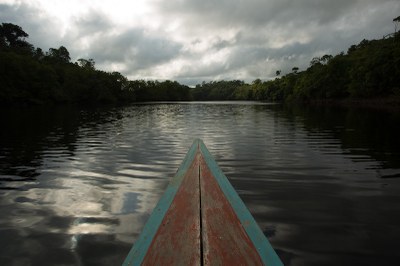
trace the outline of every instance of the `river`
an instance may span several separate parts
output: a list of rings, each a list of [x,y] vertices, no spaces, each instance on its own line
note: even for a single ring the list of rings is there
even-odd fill
[[[0,265],[120,265],[124,259],[164,190],[195,138],[202,139],[286,265],[397,265],[400,259],[398,244],[400,235],[400,112],[355,108],[313,107],[292,107],[256,102],[196,102],[192,103],[149,103],[116,108],[84,108],[69,107],[1,109],[0,122]]]

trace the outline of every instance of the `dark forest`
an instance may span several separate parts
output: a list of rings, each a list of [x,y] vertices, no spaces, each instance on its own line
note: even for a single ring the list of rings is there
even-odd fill
[[[29,35],[20,26],[9,23],[1,23],[0,28],[0,104],[5,105],[81,104],[126,104],[147,101],[186,101],[209,100],[252,100],[276,102],[297,102],[334,101],[368,99],[390,99],[396,103],[400,97],[400,36],[398,32],[384,37],[378,40],[364,40],[337,55],[328,55],[312,58],[308,69],[302,70],[294,66],[291,72],[281,76],[281,71],[277,69],[275,79],[266,81],[258,79],[249,84],[239,80],[202,82],[193,88],[168,80],[164,81],[130,80],[118,72],[108,72],[96,69],[95,59],[79,59],[75,62],[71,62],[70,53],[66,47],[50,48],[47,52],[27,42]]]

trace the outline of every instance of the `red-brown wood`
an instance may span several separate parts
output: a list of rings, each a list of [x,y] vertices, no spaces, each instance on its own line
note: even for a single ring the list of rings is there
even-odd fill
[[[255,248],[241,224],[231,206],[208,167],[202,156],[200,159],[200,181],[201,217],[203,256],[203,265],[263,265],[262,261]]]
[[[200,207],[199,184],[199,159],[200,155],[198,152],[193,162],[186,174],[179,189],[154,238],[143,261],[142,265],[201,265],[200,225]]]
[[[134,265],[266,265],[283,266],[281,261],[228,180],[222,172],[201,140],[196,140],[193,144],[180,167],[150,217],[137,241],[129,253],[123,265],[127,266]]]
[[[201,154],[198,151],[192,164],[186,174],[154,238],[141,265],[259,265],[263,264],[255,248],[236,215],[231,205],[225,196],[207,165]]]

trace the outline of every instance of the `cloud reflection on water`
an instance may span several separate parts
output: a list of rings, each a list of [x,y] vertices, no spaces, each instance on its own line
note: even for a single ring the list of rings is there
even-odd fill
[[[28,166],[35,171],[34,180],[10,182],[16,190],[0,190],[0,210],[2,214],[0,221],[0,245],[8,248],[0,254],[5,262],[12,262],[15,257],[26,258],[38,264],[53,264],[60,261],[58,257],[67,264],[91,264],[104,265],[121,262],[140,232],[144,224],[194,139],[202,138],[212,154],[241,196],[263,230],[268,233],[273,244],[281,253],[299,263],[320,261],[316,254],[324,254],[325,259],[330,259],[328,243],[323,247],[314,244],[329,238],[348,243],[345,248],[366,246],[362,230],[367,230],[384,247],[378,233],[383,227],[389,230],[398,217],[376,227],[373,213],[389,214],[384,210],[395,211],[399,208],[389,198],[398,199],[398,186],[395,178],[382,180],[376,176],[395,175],[398,167],[382,168],[383,164],[396,166],[396,150],[386,146],[385,154],[390,161],[377,160],[379,153],[367,152],[373,141],[358,142],[357,135],[366,138],[366,134],[356,135],[357,128],[347,132],[346,121],[348,116],[335,113],[335,119],[345,118],[344,122],[322,116],[320,121],[311,120],[320,113],[301,115],[279,107],[261,103],[208,103],[148,103],[117,109],[73,111],[50,114],[48,121],[43,121],[36,126],[37,136],[24,134],[23,127],[9,128],[17,133],[3,134],[2,145],[8,153],[4,165],[15,164],[7,175],[2,173],[1,178],[16,177]],[[25,114],[17,121],[34,120]],[[312,240],[303,245],[298,245],[305,237]],[[320,126],[326,121],[335,121],[334,125]],[[336,249],[335,257],[341,256],[343,250]],[[44,258],[48,253],[55,254],[53,259]],[[335,231],[338,224],[343,227],[345,231]],[[19,264],[27,261],[18,259]],[[14,144],[13,138],[20,140]]]

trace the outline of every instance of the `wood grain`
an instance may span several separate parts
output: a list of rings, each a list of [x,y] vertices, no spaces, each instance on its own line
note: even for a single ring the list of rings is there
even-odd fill
[[[253,244],[241,224],[230,204],[223,193],[203,158],[201,156],[200,163],[200,178],[201,206],[203,257],[203,265],[262,265],[263,264]]]
[[[200,155],[197,153],[193,162],[184,178],[180,187],[153,240],[143,261],[142,265],[200,265],[201,261],[200,234],[200,210],[199,187],[199,180],[198,176],[199,168],[198,159]]]
[[[201,140],[195,140],[184,160],[150,217],[137,241],[126,258],[123,266],[138,265],[260,265],[283,266],[281,261],[246,207]]]

